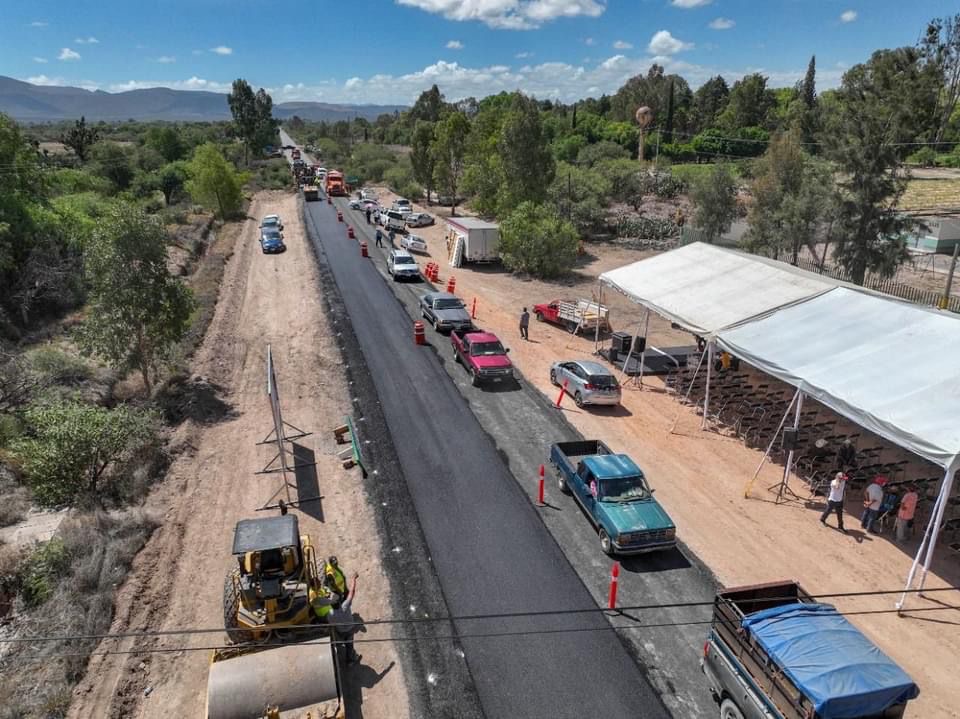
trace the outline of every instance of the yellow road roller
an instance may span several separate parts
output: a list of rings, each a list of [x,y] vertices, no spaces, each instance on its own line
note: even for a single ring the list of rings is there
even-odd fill
[[[308,535],[300,536],[297,516],[285,514],[280,516],[241,520],[236,526],[232,552],[238,563],[225,577],[223,601],[224,623],[230,647],[214,650],[209,671],[206,719],[253,719],[288,716],[288,712],[310,708],[312,717],[338,716],[342,713],[339,671],[335,644],[331,641],[327,626],[317,622],[310,603],[328,595],[318,570],[314,548]]]

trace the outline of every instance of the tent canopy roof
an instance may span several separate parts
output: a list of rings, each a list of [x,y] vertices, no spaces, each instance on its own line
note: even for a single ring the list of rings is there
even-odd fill
[[[960,319],[954,315],[841,287],[825,293],[742,325],[721,330],[717,336],[717,344],[761,370],[795,386],[857,424],[949,470],[960,468],[960,329]]]
[[[760,257],[701,243],[692,244],[601,274],[600,280],[680,326],[703,336],[781,307],[816,296],[841,284],[835,280]]]

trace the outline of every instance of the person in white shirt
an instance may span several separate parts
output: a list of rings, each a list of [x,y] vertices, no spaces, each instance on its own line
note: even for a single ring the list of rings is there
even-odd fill
[[[861,519],[861,527],[867,531],[872,533],[876,533],[873,528],[874,523],[878,517],[883,498],[883,486],[886,482],[885,478],[881,476],[877,476],[870,485],[866,488],[864,498],[864,510]]]
[[[838,529],[846,534],[843,524],[843,517],[844,495],[847,480],[847,476],[842,472],[837,472],[830,485],[830,490],[826,508],[820,518],[820,522],[825,525],[828,518],[831,512],[835,512],[837,517]]]

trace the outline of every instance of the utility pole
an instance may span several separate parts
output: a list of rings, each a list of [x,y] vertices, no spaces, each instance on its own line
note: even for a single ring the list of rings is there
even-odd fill
[[[949,305],[951,289],[954,275],[958,261],[958,255],[960,255],[960,240],[955,244],[951,264],[947,277],[943,296],[940,302],[940,309],[947,309]]]

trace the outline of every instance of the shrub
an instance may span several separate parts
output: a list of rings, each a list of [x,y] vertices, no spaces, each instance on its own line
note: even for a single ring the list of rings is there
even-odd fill
[[[103,500],[117,489],[114,485],[122,473],[118,469],[156,439],[158,424],[156,416],[151,412],[121,406],[114,409],[66,402],[57,405],[32,407],[25,413],[29,436],[14,442],[13,449],[23,464],[24,471],[38,501],[45,506],[65,506],[79,501],[103,506]]]
[[[927,146],[922,148],[908,157],[907,160],[909,163],[918,165],[922,167],[933,167],[936,163],[938,158],[937,153],[932,147]]]
[[[55,537],[41,544],[26,558],[25,566],[21,573],[21,586],[20,595],[28,607],[34,607],[44,603],[49,599],[58,585],[69,564],[69,555],[63,540]]]
[[[92,377],[92,368],[81,358],[50,346],[46,346],[29,351],[26,356],[30,370],[36,375],[42,384],[75,385]]]
[[[501,224],[501,239],[500,248],[504,263],[508,268],[544,278],[555,277],[568,271],[576,260],[578,245],[576,229],[571,223],[560,218],[552,208],[524,201]]]
[[[423,188],[414,180],[412,170],[402,165],[398,165],[389,169],[385,174],[384,179],[390,188],[395,192],[401,196],[411,200],[419,199],[423,194]]]

